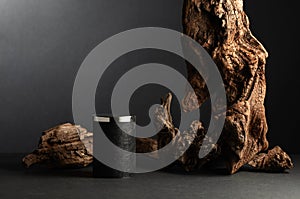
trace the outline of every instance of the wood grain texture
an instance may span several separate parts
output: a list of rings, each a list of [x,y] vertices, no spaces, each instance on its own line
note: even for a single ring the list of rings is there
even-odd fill
[[[207,146],[203,146],[204,140],[213,140],[213,138],[206,136],[206,131],[200,121],[194,121],[186,131],[181,132],[173,126],[170,111],[170,105],[172,96],[168,95],[162,102],[162,106],[167,114],[167,116],[159,116],[164,127],[158,135],[158,145],[160,149],[168,143],[182,142],[183,145],[190,144],[189,148],[177,161],[188,171],[197,169],[219,157],[224,158],[227,165],[228,173],[232,174],[236,172],[244,165],[249,165],[258,170],[269,171],[281,171],[292,168],[293,164],[290,158],[281,148],[277,146],[268,151],[269,145],[266,136],[268,129],[265,113],[264,103],[266,91],[265,65],[268,54],[263,46],[252,34],[249,27],[249,21],[247,16],[243,10],[243,0],[185,0],[183,8],[183,27],[184,33],[199,43],[210,55],[216,64],[222,76],[227,97],[227,107],[225,123],[221,136],[216,145],[209,141]],[[185,111],[193,111],[201,107],[202,104],[208,100],[210,96],[204,79],[193,66],[187,63],[188,75],[188,79],[193,88],[193,92],[188,92],[186,96],[182,101],[182,105]],[[199,159],[198,156],[200,150],[212,149],[206,157]],[[184,135],[188,143],[184,143],[180,140],[173,139],[177,133]],[[195,137],[190,136],[192,132],[197,132]],[[202,57],[198,52],[200,64]],[[189,47],[193,50],[193,45]]]
[[[30,154],[24,157],[22,161],[25,166],[29,167],[34,164],[45,164],[51,167],[84,167],[88,165],[93,162],[92,149],[92,134],[85,129],[78,125],[74,125],[69,123],[67,123],[52,128],[43,132],[37,149]]]
[[[235,173],[241,167],[254,159],[263,161],[257,158],[258,153],[268,150],[269,145],[266,136],[268,129],[266,120],[264,103],[266,91],[265,65],[268,54],[263,46],[252,34],[249,27],[249,20],[243,9],[243,0],[185,0],[183,8],[183,25],[184,33],[191,37],[207,50],[213,59],[222,75],[227,96],[228,108],[226,115],[225,126],[219,141],[219,146],[222,153],[226,160],[229,173]],[[190,111],[200,107],[210,97],[204,80],[195,70],[192,66],[188,65],[188,79],[195,91],[196,95],[188,94],[184,100],[185,110]],[[269,168],[270,170],[284,168],[292,168],[292,164],[289,156],[281,150],[275,147],[274,151],[283,158],[278,159],[279,163]],[[268,170],[268,163],[261,162],[259,167]]]

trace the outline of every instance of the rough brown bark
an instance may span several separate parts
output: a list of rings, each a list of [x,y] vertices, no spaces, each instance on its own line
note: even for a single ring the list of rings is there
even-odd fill
[[[198,168],[219,156],[225,158],[227,164],[228,172],[232,174],[239,170],[243,165],[248,164],[258,170],[271,171],[282,171],[293,167],[290,157],[278,146],[265,153],[269,146],[266,135],[268,129],[265,114],[264,100],[266,93],[265,66],[268,54],[262,45],[252,34],[249,28],[249,21],[243,9],[243,0],[185,0],[183,10],[183,25],[184,33],[191,37],[206,49],[216,63],[223,78],[225,88],[227,96],[228,108],[226,114],[226,119],[224,128],[220,138],[217,144],[212,146],[202,146],[204,139],[212,139],[205,135],[205,131],[200,121],[194,121],[189,129],[181,133],[185,136],[189,138],[189,143],[180,143],[182,140],[172,140],[176,134],[181,132],[173,126],[170,111],[170,105],[171,97],[169,94],[163,102],[162,106],[167,114],[159,117],[165,128],[158,134],[158,147],[160,148],[171,142],[178,142],[181,144],[191,144],[191,146],[178,160],[183,166],[188,171]],[[192,111],[199,108],[205,101],[209,99],[209,93],[204,80],[192,65],[187,64],[188,70],[188,79],[195,92],[189,92],[181,103],[186,111]],[[200,148],[214,149],[207,156],[202,159],[197,158]],[[191,131],[197,132],[196,137],[190,137]]]
[[[190,171],[195,170],[216,157],[219,153],[218,149],[217,144],[213,143],[210,137],[206,136],[206,132],[200,121],[193,121],[188,129],[182,132],[177,128],[173,125],[172,120],[170,109],[172,99],[172,95],[169,93],[166,97],[162,99],[162,103],[161,107],[156,110],[156,114],[157,122],[162,123],[163,127],[157,135],[158,149],[163,147],[170,143],[175,145],[179,147],[179,153],[182,154],[177,161],[186,171]],[[213,149],[205,158],[201,159],[198,158],[200,148],[204,149]],[[203,140],[208,140],[207,145],[203,145]],[[185,146],[189,146],[187,150],[183,151]],[[178,134],[182,136],[174,137]]]
[[[146,138],[137,138],[136,141],[136,152],[139,153],[148,153],[154,151],[156,151],[158,148],[157,144],[157,140],[156,139]]]
[[[274,172],[281,172],[294,166],[290,159],[288,155],[278,146],[277,146],[270,150],[266,153],[261,153],[255,156],[248,164],[249,165],[253,167],[254,169],[258,170]]]
[[[92,149],[92,134],[85,129],[78,125],[74,125],[67,123],[55,127],[48,130],[44,131],[39,143],[38,148],[32,153],[23,158],[23,163],[27,168],[34,164],[41,163],[47,164],[52,167],[83,167],[88,165],[93,162]]]
[[[268,55],[261,43],[253,36],[249,28],[249,23],[248,18],[243,9],[243,0],[185,0],[183,10],[183,23],[184,33],[190,36],[206,49],[216,63],[223,78],[225,88],[227,95],[228,107],[225,125],[221,139],[222,154],[226,157],[228,169],[230,173],[234,173],[242,166],[255,159],[262,162],[252,165],[267,170],[269,165],[260,158],[257,158],[257,154],[268,149],[268,142],[266,138],[266,134],[268,129],[265,114],[264,102],[266,91],[265,69],[266,59]],[[196,96],[188,94],[184,100],[185,109],[190,111],[200,107],[209,97],[205,83],[201,76],[189,64],[188,69],[188,77],[190,82],[196,93]],[[289,156],[282,151],[275,147],[276,154],[283,158],[275,160],[279,163],[271,165],[272,167],[283,168],[292,168],[292,164]],[[273,158],[270,154],[268,157]]]

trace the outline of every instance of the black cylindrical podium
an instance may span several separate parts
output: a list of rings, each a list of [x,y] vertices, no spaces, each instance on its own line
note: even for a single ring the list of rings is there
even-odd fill
[[[109,141],[117,147],[123,150],[134,153],[136,148],[135,139],[135,116],[119,116],[115,117],[111,116],[95,115],[93,118],[93,131],[94,135],[93,148],[94,154],[99,153],[108,153],[110,157],[110,161],[114,161],[112,163],[122,169],[122,171],[112,168],[106,164],[105,164],[94,155],[93,168],[93,177],[100,178],[120,178],[132,176],[130,172],[135,164],[135,156],[126,154],[119,150],[115,150],[103,151],[103,144],[95,134],[100,133],[105,134]]]

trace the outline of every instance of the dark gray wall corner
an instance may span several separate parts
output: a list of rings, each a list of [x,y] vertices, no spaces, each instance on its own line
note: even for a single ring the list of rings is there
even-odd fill
[[[116,0],[42,0],[0,0],[0,121],[0,153],[30,152],[35,148],[42,131],[60,123],[73,121],[71,106],[73,84],[77,71],[85,57],[94,47],[107,38],[122,31],[133,28],[149,26],[159,26],[181,31],[181,9],[183,1],[165,0],[128,0],[124,1]],[[299,40],[295,30],[291,29],[289,24],[297,24],[289,9],[282,9],[280,4],[273,3],[272,9],[269,8],[269,2],[265,0],[255,2],[247,0],[245,6],[250,19],[254,35],[265,45],[270,55],[267,66],[267,75],[268,87],[266,103],[268,121],[270,129],[269,136],[272,145],[278,144],[291,153],[299,152],[297,140],[299,140],[300,136],[297,132],[300,121],[299,117],[293,117],[289,114],[300,111],[297,104],[299,80],[294,70],[297,65],[295,45]],[[156,54],[152,52],[150,59],[146,52],[138,58],[130,57],[118,61],[116,67],[138,63],[142,60],[153,60]],[[173,64],[166,55],[160,59],[165,59],[165,63]],[[114,77],[114,70],[107,76]],[[154,99],[147,98],[152,104]],[[284,38],[285,42],[281,42],[280,38]],[[158,91],[158,95],[164,92]],[[141,93],[136,95],[142,97]]]

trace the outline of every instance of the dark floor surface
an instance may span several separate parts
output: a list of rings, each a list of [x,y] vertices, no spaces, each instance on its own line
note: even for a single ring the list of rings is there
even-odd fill
[[[81,169],[57,170],[36,167],[29,169],[24,169],[20,164],[22,156],[15,154],[2,154],[0,157],[0,199],[13,198],[11,199],[32,198],[44,199],[69,198],[75,199],[76,198],[85,199],[97,198],[101,199],[108,198],[112,199],[117,198],[128,198],[132,199],[137,198],[178,198],[182,199],[189,198],[207,198],[212,199],[217,198],[240,199],[247,198],[256,199],[260,198],[265,199],[271,198],[286,199],[300,199],[300,156],[292,156],[296,167],[287,173],[269,173],[241,171],[232,176],[226,175],[218,171],[205,171],[189,174],[174,171],[170,172],[162,171],[144,174],[135,174],[133,177],[125,179],[106,179],[92,178],[91,167]]]

